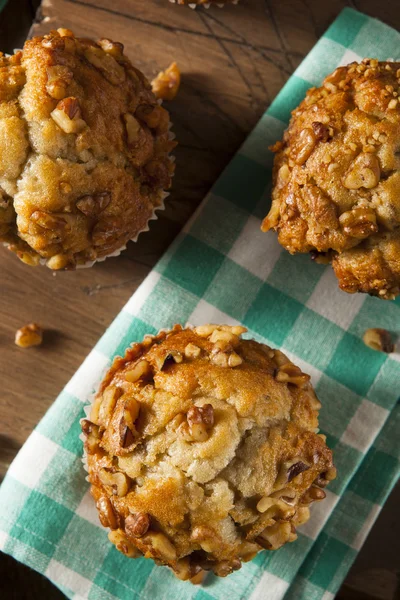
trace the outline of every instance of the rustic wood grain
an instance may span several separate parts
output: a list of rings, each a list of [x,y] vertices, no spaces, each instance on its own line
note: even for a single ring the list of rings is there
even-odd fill
[[[97,265],[89,270],[54,274],[44,268],[28,268],[4,249],[0,249],[1,270],[0,275],[0,375],[2,383],[0,401],[0,476],[4,474],[8,465],[30,432],[101,335],[174,238],[279,90],[305,55],[344,6],[353,6],[400,29],[400,13],[398,0],[245,0],[235,7],[192,10],[172,5],[166,0],[43,0],[30,35],[39,35],[59,26],[71,28],[77,35],[96,37],[106,36],[124,43],[127,52],[137,66],[150,78],[173,60],[177,61],[183,73],[182,87],[178,96],[169,106],[180,146],[176,149],[177,169],[173,190],[165,210],[151,226],[150,232],[143,235],[119,257]],[[57,600],[61,594],[28,569],[20,567],[14,572],[8,559],[1,562],[0,576],[7,598]],[[11,0],[0,20],[0,42],[4,51],[11,51],[24,37],[36,0]],[[40,323],[46,330],[43,346],[24,351],[12,344],[16,329],[32,320]],[[353,573],[339,596],[344,600],[365,592]],[[361,569],[381,568],[370,549]],[[373,595],[386,600],[393,597],[388,583],[383,596]],[[385,509],[380,519],[389,522],[392,514]],[[388,573],[396,578],[395,569],[389,558]],[[396,536],[396,527],[387,527],[387,536]],[[386,540],[380,539],[378,543],[383,548]]]

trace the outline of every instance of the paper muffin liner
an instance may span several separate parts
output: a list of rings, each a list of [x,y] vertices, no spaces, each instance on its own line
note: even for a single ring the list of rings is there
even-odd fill
[[[197,9],[197,6],[201,6],[207,9],[211,6],[217,6],[218,8],[222,8],[227,5],[225,4],[227,3],[216,3],[210,4],[212,3],[206,3],[201,5],[193,3],[188,3],[190,4],[186,5],[193,9]],[[238,4],[239,0],[230,0],[229,4],[234,4],[234,5]],[[169,2],[174,3],[178,0],[169,0]]]

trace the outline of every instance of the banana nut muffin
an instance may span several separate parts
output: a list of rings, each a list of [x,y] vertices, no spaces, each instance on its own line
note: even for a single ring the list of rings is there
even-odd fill
[[[282,142],[278,142],[273,149],[275,153],[273,201],[270,212],[263,222],[263,230],[276,229],[280,243],[292,253],[309,252],[318,260],[331,262],[342,289],[347,292],[365,292],[390,300],[400,293],[400,103],[400,63],[382,62],[367,58],[360,64],[354,63],[337,69],[324,80],[322,87],[309,89],[304,100],[294,112]]]
[[[34,265],[44,261],[52,269],[72,268],[114,253],[142,231],[165,195],[163,191],[170,187],[173,165],[167,155],[175,143],[169,140],[169,117],[167,111],[158,105],[149,83],[123,53],[123,45],[103,38],[97,42],[75,37],[69,30],[60,29],[27,41],[23,50],[10,57],[0,55],[0,239],[26,263]]]
[[[172,330],[147,337],[127,350],[124,358],[117,357],[103,381],[91,409],[90,419],[82,420],[91,492],[96,502],[101,523],[110,529],[109,538],[121,552],[130,557],[144,556],[172,568],[177,577],[189,580],[203,570],[211,570],[220,577],[240,568],[242,561],[249,561],[262,549],[273,550],[296,539],[296,527],[309,519],[309,503],[325,498],[323,487],[337,475],[323,435],[317,434],[319,403],[307,376],[281,352],[251,340],[241,340],[240,335],[247,330],[240,326],[207,325],[184,329],[177,324]]]

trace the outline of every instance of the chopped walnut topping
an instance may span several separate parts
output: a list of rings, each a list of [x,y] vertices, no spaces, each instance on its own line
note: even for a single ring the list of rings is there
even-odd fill
[[[372,209],[359,207],[361,208],[355,208],[350,211],[345,212],[340,215],[339,221],[345,232],[355,238],[362,239],[378,231],[378,227],[376,223],[376,214]]]
[[[178,92],[181,78],[180,71],[175,61],[164,71],[161,71],[151,83],[153,92],[157,99],[166,100],[170,101],[174,99]]]
[[[315,501],[319,501],[323,500],[326,496],[326,494],[323,490],[316,486],[311,486],[304,494],[299,501],[303,504],[309,504]]]
[[[118,551],[130,558],[136,558],[142,555],[128,539],[124,532],[119,529],[118,530],[112,531],[107,535],[111,543],[115,545]]]
[[[18,329],[15,335],[15,344],[22,348],[26,348],[40,345],[43,340],[43,330],[39,325],[35,323],[31,323]]]
[[[128,145],[134,146],[137,143],[141,129],[141,126],[137,119],[130,113],[126,113],[123,117],[125,122],[128,139]]]
[[[86,122],[81,117],[81,112],[78,99],[70,97],[62,100],[58,103],[56,109],[51,112],[51,116],[58,126],[66,133],[76,134],[83,130],[86,126]]]
[[[100,442],[99,427],[90,421],[86,419],[81,421],[81,427],[82,431],[85,435],[84,447],[88,455],[93,454],[98,451]]]
[[[151,374],[151,368],[149,363],[145,360],[140,360],[133,368],[125,373],[125,380],[131,383],[135,383],[140,380],[147,379]]]
[[[138,418],[140,410],[140,403],[135,398],[131,397],[125,404],[122,418],[119,427],[119,443],[122,448],[128,448],[134,443],[138,435],[136,427],[136,422]]]
[[[312,123],[312,128],[315,135],[317,141],[325,142],[328,141],[329,137],[329,130],[327,126],[320,122],[317,121]]]
[[[363,338],[364,343],[372,349],[386,353],[392,353],[394,350],[394,345],[391,336],[390,332],[384,329],[376,328],[372,328],[365,331]]]
[[[112,487],[113,493],[121,497],[125,496],[128,492],[129,488],[129,481],[127,477],[124,473],[120,472],[113,472],[105,468],[104,468],[99,471],[98,477],[102,484]]]
[[[343,182],[344,186],[349,189],[359,189],[363,187],[369,189],[373,188],[379,183],[380,177],[380,168],[378,159],[374,154],[366,153],[361,153],[351,164]]]
[[[151,548],[155,553],[161,560],[170,561],[176,560],[177,553],[175,548],[168,538],[164,534],[157,532],[148,532],[143,540],[151,546]]]
[[[99,518],[101,523],[104,527],[108,527],[113,530],[118,529],[118,522],[113,507],[109,498],[105,496],[101,496],[97,501],[96,506],[99,512]]]
[[[257,537],[255,541],[263,548],[271,550],[275,550],[279,548],[289,541],[295,541],[291,539],[292,529],[290,522],[282,522],[280,523],[276,523],[268,527]]]
[[[201,442],[207,440],[209,436],[208,431],[213,427],[214,421],[214,410],[211,404],[206,404],[201,407],[194,406],[189,409],[187,415],[187,421],[182,423],[179,427],[179,431],[183,438],[187,441]]]
[[[125,523],[125,531],[127,535],[132,537],[137,538],[141,537],[146,534],[149,528],[150,524],[150,518],[148,514],[144,513],[137,513],[135,514],[131,514],[126,518]]]
[[[291,155],[296,164],[300,166],[304,164],[307,160],[311,154],[315,147],[316,143],[316,137],[313,130],[309,128],[305,128],[300,134],[298,138],[292,146],[292,150]]]
[[[190,359],[195,359],[199,357],[201,353],[201,349],[193,343],[190,343],[186,346],[185,351],[185,356]]]
[[[301,369],[292,363],[288,362],[280,366],[276,374],[276,380],[280,382],[289,383],[301,388],[306,387],[310,380],[310,376],[302,372]]]
[[[111,201],[111,194],[106,191],[90,195],[86,195],[80,198],[76,203],[77,208],[84,214],[87,216],[95,217],[107,207]]]

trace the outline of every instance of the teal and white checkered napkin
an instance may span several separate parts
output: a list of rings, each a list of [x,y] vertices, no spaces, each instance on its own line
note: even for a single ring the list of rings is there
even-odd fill
[[[399,389],[400,355],[378,353],[364,346],[361,337],[367,327],[381,327],[391,330],[400,326],[400,300],[388,302],[362,295],[348,295],[338,290],[331,268],[312,263],[306,255],[291,256],[279,246],[274,233],[260,233],[260,219],[266,214],[269,201],[272,157],[266,147],[280,137],[293,109],[310,86],[320,84],[324,76],[340,64],[370,56],[382,59],[396,56],[400,43],[400,34],[381,23],[350,9],[344,10],[293,75],[176,241],[123,309],[37,427],[15,459],[0,490],[0,542],[3,550],[49,577],[70,598],[99,600],[140,598],[144,600],[245,600],[328,600],[334,596],[398,476],[400,460],[398,440],[400,409],[395,407]],[[339,477],[329,487],[326,500],[313,506],[311,521],[302,527],[297,541],[275,552],[263,552],[225,580],[209,576],[202,588],[177,580],[171,572],[148,560],[128,560],[108,542],[105,530],[100,526],[82,469],[79,420],[83,415],[83,407],[104,370],[116,354],[123,354],[128,344],[162,328],[187,321],[193,324],[212,322],[242,323],[248,327],[250,336],[282,349],[311,376],[323,405],[319,423],[334,451]]]

